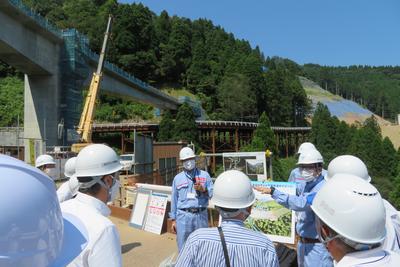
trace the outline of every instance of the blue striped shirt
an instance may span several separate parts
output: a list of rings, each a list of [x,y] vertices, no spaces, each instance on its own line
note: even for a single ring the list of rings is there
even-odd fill
[[[222,228],[225,238],[231,266],[242,266],[247,267],[252,266],[270,266],[274,267],[279,266],[279,263],[274,246],[270,239],[262,234],[245,228],[243,222],[239,220],[224,220],[222,223]],[[192,233],[187,240],[183,249],[179,255],[176,265],[176,267],[186,267],[191,266],[212,267],[216,266],[225,267],[225,260],[221,240],[217,228],[201,228]]]

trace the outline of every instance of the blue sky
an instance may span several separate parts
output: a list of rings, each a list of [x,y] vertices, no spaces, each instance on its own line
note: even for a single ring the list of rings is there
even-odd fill
[[[248,40],[254,48],[257,44],[266,56],[278,56],[291,59],[300,64],[309,63],[315,63],[323,65],[345,66],[352,65],[400,65],[400,1],[396,0],[248,0],[244,1],[233,0],[118,0],[123,3],[141,2],[158,15],[164,9],[171,15],[175,15],[192,19],[205,18],[212,20],[214,24],[222,26],[227,32],[231,32],[238,38]]]

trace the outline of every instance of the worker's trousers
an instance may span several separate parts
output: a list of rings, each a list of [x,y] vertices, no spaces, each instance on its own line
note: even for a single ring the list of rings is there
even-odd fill
[[[333,260],[330,255],[328,251],[322,243],[302,243],[300,240],[297,245],[297,253],[298,267],[333,267]]]
[[[177,241],[179,253],[182,250],[187,239],[190,234],[197,229],[204,228],[208,227],[208,217],[207,210],[198,213],[194,213],[178,210],[177,212],[176,221]]]

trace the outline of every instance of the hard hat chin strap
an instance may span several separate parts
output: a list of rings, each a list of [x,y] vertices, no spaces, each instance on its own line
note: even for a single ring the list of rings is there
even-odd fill
[[[345,244],[358,251],[360,251],[369,250],[378,246],[380,245],[378,244],[368,244],[358,243],[350,240],[344,237],[340,236],[339,235],[339,239],[345,243]]]
[[[233,218],[237,216],[242,213],[247,217],[249,216],[249,213],[246,208],[242,208],[235,211],[226,211],[220,208],[221,207],[216,207],[216,208],[223,219],[228,219]]]

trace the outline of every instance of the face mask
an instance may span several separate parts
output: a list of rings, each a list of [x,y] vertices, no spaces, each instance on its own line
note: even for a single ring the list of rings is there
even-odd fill
[[[301,177],[307,182],[313,181],[315,179],[314,172],[312,170],[308,169],[302,169],[301,172]]]
[[[319,241],[326,247],[328,243],[334,239],[338,238],[339,236],[340,235],[336,235],[332,237],[324,237],[322,236],[323,234],[321,230],[322,228],[322,224],[319,218],[316,218],[315,222],[318,236]]]
[[[195,159],[190,159],[192,160],[187,160],[183,162],[183,165],[184,169],[190,171],[194,169],[195,167]]]
[[[119,191],[120,186],[120,182],[114,178],[113,181],[115,181],[109,190],[108,200],[107,201],[108,203],[112,203],[115,199]]]
[[[54,179],[56,178],[56,169],[54,168],[46,168],[45,170],[44,168],[44,173],[48,175],[50,177]]]

